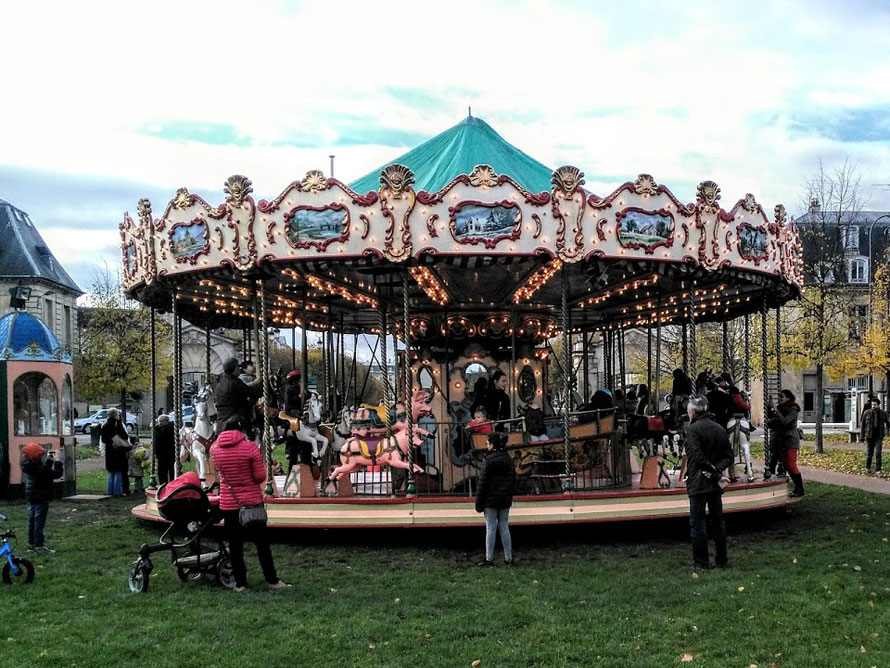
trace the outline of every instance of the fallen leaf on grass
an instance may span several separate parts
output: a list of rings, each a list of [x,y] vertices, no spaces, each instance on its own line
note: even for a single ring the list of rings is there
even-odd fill
[[[737,589],[738,593],[739,591],[740,593],[745,591],[745,587],[743,586],[739,586]]]
[[[684,662],[692,662],[694,659],[693,655],[689,653],[686,653],[682,656],[681,661]]]
[[[693,572],[691,575],[692,579],[697,579],[699,578],[699,574],[697,572]]]
[[[859,565],[853,567],[853,569],[854,571],[861,572],[862,570],[861,566],[857,566]]]
[[[400,598],[395,598],[394,601],[395,604],[400,604],[401,601]]]
[[[474,668],[478,668],[479,665],[481,665],[481,660],[477,660],[479,659],[472,661],[471,666]]]
[[[865,646],[861,645],[860,648],[860,652],[862,653],[866,653],[867,650],[866,650]]]
[[[370,643],[368,647],[370,648],[368,649],[375,649],[376,647],[377,646],[373,643]]]

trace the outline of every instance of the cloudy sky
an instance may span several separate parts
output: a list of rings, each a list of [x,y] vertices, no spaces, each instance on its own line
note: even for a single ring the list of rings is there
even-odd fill
[[[271,198],[311,168],[329,169],[329,154],[336,154],[336,178],[352,181],[464,118],[469,106],[510,142],[550,167],[574,163],[585,172],[589,190],[601,196],[645,171],[685,201],[693,201],[696,183],[709,178],[721,185],[725,207],[751,191],[768,211],[782,201],[792,214],[800,212],[802,183],[823,161],[828,167],[849,157],[858,167],[868,209],[890,209],[890,185],[890,164],[890,3],[878,0],[749,1],[493,2],[196,2],[83,2],[17,2],[4,5],[0,53],[3,99],[0,109],[0,197],[28,212],[54,253],[84,290],[89,288],[98,267],[119,265],[117,223],[146,196],[160,212],[180,185],[219,204],[224,180],[236,172],[252,178],[256,198]]]

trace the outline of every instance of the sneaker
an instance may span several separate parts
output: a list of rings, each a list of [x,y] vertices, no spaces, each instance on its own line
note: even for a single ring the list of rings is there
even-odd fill
[[[276,582],[268,585],[270,589],[277,590],[288,589],[293,588],[291,584],[279,580]]]
[[[247,586],[237,586],[233,588],[233,591],[239,593],[244,593],[248,591],[248,590]]]
[[[56,551],[45,546],[35,546],[33,549],[34,553],[41,554],[47,555],[54,554]]]
[[[508,559],[510,560],[505,559],[504,561],[505,565],[509,566],[513,566],[514,564],[514,560],[512,559]]]
[[[494,565],[494,564],[493,560],[485,559],[484,559],[478,563],[477,566],[482,567],[490,567]]]

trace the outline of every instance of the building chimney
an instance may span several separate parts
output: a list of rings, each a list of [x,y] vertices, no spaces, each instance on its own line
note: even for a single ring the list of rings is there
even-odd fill
[[[809,213],[813,215],[820,213],[821,207],[819,200],[817,198],[813,197],[811,200],[809,208]]]

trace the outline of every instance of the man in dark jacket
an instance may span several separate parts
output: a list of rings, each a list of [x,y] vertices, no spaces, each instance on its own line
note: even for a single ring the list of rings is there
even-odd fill
[[[44,532],[49,505],[53,495],[53,480],[62,477],[62,463],[56,460],[52,452],[48,452],[37,443],[28,443],[23,450],[22,469],[26,501],[28,502],[29,531],[29,550],[44,554],[51,554],[55,552],[44,545]]]
[[[217,407],[216,436],[222,431],[230,418],[238,416],[243,418],[249,426],[246,433],[249,440],[253,440],[253,405],[262,393],[262,387],[257,381],[256,385],[247,386],[237,375],[239,366],[237,358],[228,358],[223,365],[223,372],[217,384],[214,394],[215,402]]]
[[[160,415],[155,430],[154,446],[157,460],[158,474],[158,480],[160,484],[165,484],[174,478],[174,464],[176,456],[176,438],[174,426],[167,415]]]
[[[689,400],[688,413],[691,422],[686,433],[687,470],[686,485],[690,503],[690,525],[693,550],[694,568],[710,569],[705,513],[706,507],[711,518],[715,547],[715,562],[718,567],[725,567],[727,563],[726,531],[723,517],[722,498],[723,489],[729,481],[722,473],[732,463],[732,452],[727,431],[715,422],[707,411],[708,405],[705,397],[695,396]]]
[[[883,440],[887,433],[887,428],[890,424],[890,420],[887,413],[880,408],[880,402],[876,397],[870,400],[870,408],[864,411],[861,420],[861,440],[866,442],[867,446],[866,468],[870,474],[872,462],[874,456],[876,474],[880,475],[882,471],[882,446]]]

